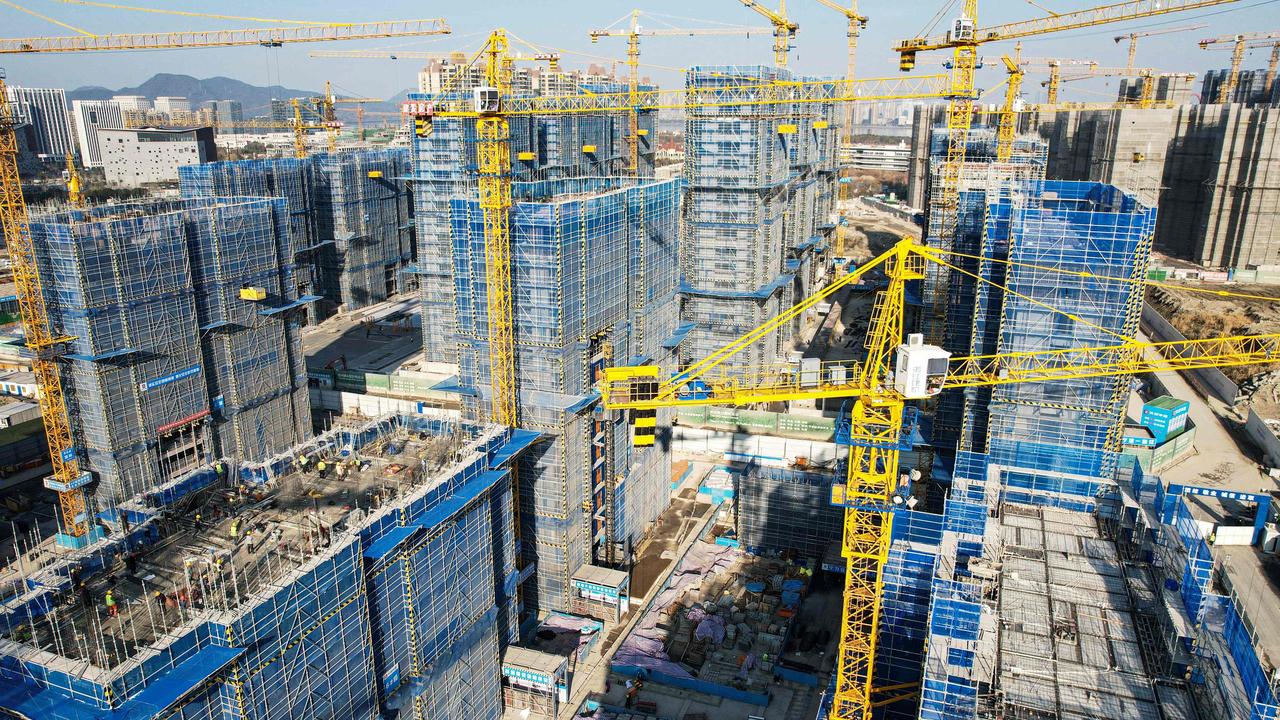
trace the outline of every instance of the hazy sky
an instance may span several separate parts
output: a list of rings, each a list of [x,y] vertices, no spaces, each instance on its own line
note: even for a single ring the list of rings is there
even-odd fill
[[[332,4],[283,0],[269,3],[234,0],[218,3],[154,0],[151,7],[304,20],[375,20],[443,16],[454,30],[450,37],[300,44],[279,49],[243,48],[0,57],[11,84],[73,88],[88,84],[115,88],[138,84],[157,72],[186,73],[200,78],[223,75],[258,85],[275,84],[313,90],[330,78],[345,94],[384,97],[416,84],[417,60],[343,60],[307,57],[311,50],[368,49],[474,50],[486,32],[497,26],[541,47],[619,58],[625,54],[625,39],[609,37],[592,46],[586,30],[613,24],[636,6],[656,14],[647,27],[707,27],[709,23],[764,26],[764,20],[735,0],[560,0],[473,0],[457,2],[412,3],[401,0],[366,5],[358,3]],[[1088,58],[1110,65],[1124,65],[1126,45],[1112,41],[1122,30],[1208,23],[1206,28],[1144,39],[1139,44],[1138,65],[1198,73],[1228,64],[1228,52],[1199,50],[1196,39],[1222,34],[1280,29],[1279,0],[1242,0],[1233,4],[1126,25],[1112,25],[1024,42],[1024,55]],[[771,63],[771,35],[764,31],[747,38],[710,36],[643,39],[642,61],[658,66],[643,69],[663,86],[678,86],[680,69],[692,64]],[[896,55],[891,52],[893,41],[922,32],[945,0],[900,1],[862,0],[861,9],[871,19],[859,45],[858,74],[863,77],[896,74]],[[845,20],[813,0],[790,0],[789,14],[801,26],[790,61],[796,71],[814,75],[842,75],[845,65]],[[249,27],[247,22],[136,13],[66,4],[53,0],[22,0],[31,9],[96,33]],[[67,35],[68,30],[0,5],[0,36]],[[981,25],[1025,19],[1045,13],[1023,0],[990,0],[982,4]],[[1094,101],[1114,98],[1114,82],[1069,85],[1063,99]],[[991,87],[1003,78],[997,54],[1013,51],[1009,43],[986,47],[990,61],[978,80],[981,87]],[[1088,0],[1037,0],[1038,4],[1056,12],[1088,7]],[[1041,75],[1030,75],[1025,86],[1029,99],[1042,99]],[[601,60],[563,52],[564,65],[578,68]],[[1251,50],[1245,67],[1264,67],[1268,51]]]

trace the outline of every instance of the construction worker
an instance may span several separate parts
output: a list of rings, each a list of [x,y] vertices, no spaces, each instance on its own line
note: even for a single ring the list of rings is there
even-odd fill
[[[118,617],[118,607],[112,590],[107,590],[105,597],[105,601],[108,617]]]
[[[197,511],[194,516],[195,526],[197,530],[201,529],[203,525],[203,521],[201,512]]]
[[[317,462],[316,470],[319,477],[324,478],[326,474],[327,470],[327,464],[323,459]]]
[[[83,581],[79,583],[78,590],[81,604],[86,610],[92,606],[92,594],[87,584]]]
[[[153,594],[153,600],[160,611],[163,612],[165,605],[165,596],[161,591],[157,590]]]
[[[232,521],[230,528],[230,535],[231,539],[235,540],[239,535],[241,518],[237,518]]]

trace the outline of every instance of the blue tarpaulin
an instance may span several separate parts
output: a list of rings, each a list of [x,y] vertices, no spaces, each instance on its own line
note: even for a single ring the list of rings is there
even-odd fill
[[[96,708],[55,689],[40,689],[18,682],[0,682],[0,707],[26,720],[150,720],[171,709],[245,652],[245,648],[206,647],[164,675],[151,681],[147,687],[114,711]]]
[[[246,652],[245,648],[211,646],[204,648],[166,674],[152,681],[149,685],[110,716],[114,720],[141,720],[155,717],[177,705],[205,682]]]
[[[380,560],[392,552],[423,528],[418,524],[403,526],[396,526],[391,529],[379,539],[370,544],[363,554],[366,559]]]
[[[680,345],[692,330],[696,327],[696,323],[685,323],[676,328],[675,332],[660,344],[665,349],[674,349]]]
[[[259,310],[258,314],[262,316],[270,316],[296,308],[300,307],[314,301],[322,299],[319,295],[305,295],[295,300],[282,306],[267,308]]]
[[[41,689],[8,679],[0,684],[0,708],[26,720],[106,720],[112,716],[109,711],[98,709],[87,704],[73,699],[65,693],[51,689]]]
[[[505,466],[514,457],[529,447],[541,437],[541,433],[536,431],[521,429],[514,429],[509,440],[495,451],[490,464],[496,466]]]
[[[474,479],[466,483],[447,499],[439,503],[420,518],[416,524],[429,530],[446,521],[510,473],[506,470],[491,470],[481,474]]]

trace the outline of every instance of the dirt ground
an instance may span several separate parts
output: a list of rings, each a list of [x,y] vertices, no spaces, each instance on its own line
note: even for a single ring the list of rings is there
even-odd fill
[[[1241,284],[1221,288],[1233,293],[1277,298],[1277,302],[1218,296],[1165,286],[1148,288],[1146,295],[1147,303],[1154,307],[1188,338],[1201,339],[1230,335],[1280,333],[1280,291],[1275,286]],[[1280,419],[1280,363],[1270,365],[1223,368],[1224,374],[1239,385],[1245,401],[1262,417]],[[1198,289],[1205,286],[1191,286]]]

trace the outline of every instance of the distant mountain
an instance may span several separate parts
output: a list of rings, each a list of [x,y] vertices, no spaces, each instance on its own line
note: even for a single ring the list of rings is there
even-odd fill
[[[282,99],[320,95],[321,91],[292,89],[279,86],[260,87],[227,77],[216,77],[200,79],[187,75],[161,73],[155,75],[137,87],[129,87],[113,90],[97,86],[86,86],[67,92],[68,100],[108,100],[114,95],[141,95],[152,99],[163,96],[186,97],[191,103],[193,108],[198,108],[208,101],[219,100],[232,100],[241,102],[245,118],[270,114],[270,100],[274,98]],[[376,104],[371,103],[366,106],[366,110],[396,111],[399,107],[399,102],[384,102]]]

